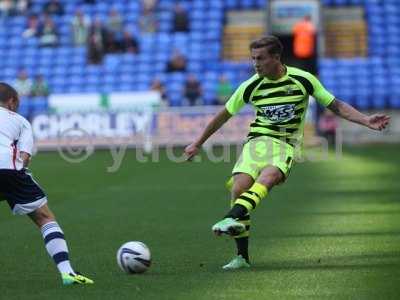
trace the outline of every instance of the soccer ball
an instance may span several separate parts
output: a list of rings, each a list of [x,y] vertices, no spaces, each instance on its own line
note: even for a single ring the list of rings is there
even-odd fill
[[[144,243],[137,241],[131,241],[122,245],[119,249],[117,253],[117,262],[121,270],[129,274],[136,274],[145,272],[149,268],[151,264],[151,254],[149,249]]]

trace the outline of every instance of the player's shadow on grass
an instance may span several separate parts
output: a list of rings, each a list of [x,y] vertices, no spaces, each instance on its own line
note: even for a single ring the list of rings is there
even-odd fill
[[[398,191],[392,189],[388,191],[389,187],[382,186],[381,189],[375,190],[355,190],[350,187],[343,188],[329,189],[329,188],[322,190],[315,189],[313,192],[314,196],[320,194],[324,198],[334,202],[336,198],[341,201],[347,198],[352,201],[357,200],[361,203],[396,203],[400,204],[398,198]]]
[[[384,268],[391,267],[398,268],[400,265],[400,252],[383,252],[383,253],[342,256],[338,256],[322,257],[314,259],[309,258],[293,260],[270,262],[255,263],[249,271],[279,271],[310,270],[349,270],[369,268],[373,267],[376,268]]]
[[[313,238],[336,237],[346,237],[375,236],[385,236],[389,235],[394,236],[400,236],[400,231],[368,231],[364,232],[349,232],[345,233],[341,232],[339,233],[335,232],[329,233],[308,233],[290,234],[286,234],[282,233],[270,235],[269,234],[268,238],[277,238],[279,239],[284,238],[282,239],[289,238]]]
[[[325,216],[342,216],[361,215],[359,216],[368,215],[381,215],[385,214],[394,215],[399,214],[400,216],[400,209],[398,210],[376,210],[356,211],[325,211],[315,212],[311,211],[307,212],[307,211],[300,212],[296,212],[297,215],[307,215],[316,216],[320,215]]]

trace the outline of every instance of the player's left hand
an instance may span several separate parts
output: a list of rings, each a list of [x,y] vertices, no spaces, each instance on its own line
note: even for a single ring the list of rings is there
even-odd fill
[[[383,114],[375,114],[370,116],[369,116],[367,120],[367,126],[372,129],[381,131],[382,130],[386,128],[389,123],[391,117]]]
[[[186,159],[187,161],[191,161],[194,157],[194,156],[198,154],[199,150],[199,146],[195,143],[192,143],[185,148],[184,152],[187,158]]]

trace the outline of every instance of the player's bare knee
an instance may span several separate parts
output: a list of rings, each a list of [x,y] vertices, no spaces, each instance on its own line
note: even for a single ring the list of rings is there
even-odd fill
[[[276,185],[280,183],[283,179],[283,175],[281,171],[279,169],[275,168],[270,168],[262,172],[257,180],[260,183],[268,187],[269,188],[271,188]]]
[[[233,199],[234,199],[238,198],[241,194],[247,190],[248,189],[243,186],[238,185],[234,185],[232,189],[232,195]]]
[[[235,199],[237,198],[243,193],[251,187],[254,182],[254,181],[249,175],[245,174],[239,174],[234,177],[234,183],[232,189],[232,198]]]
[[[29,215],[36,225],[40,227],[50,222],[55,221],[55,218],[53,214],[48,208],[47,205],[46,207],[42,207],[37,209]]]

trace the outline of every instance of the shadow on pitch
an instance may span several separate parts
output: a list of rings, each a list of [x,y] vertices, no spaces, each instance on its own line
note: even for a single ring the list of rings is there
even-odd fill
[[[400,236],[400,231],[377,231],[375,232],[370,231],[366,232],[350,232],[344,233],[342,232],[338,233],[332,232],[334,233],[310,233],[292,234],[288,234],[280,233],[276,235],[275,234],[267,236],[269,237],[267,238],[276,238],[280,239],[291,238],[316,238],[337,237],[351,237],[372,236],[385,236],[389,235],[394,236]]]
[[[318,211],[320,212],[314,211],[306,211],[294,212],[293,215],[302,215],[319,216],[317,215],[326,216],[347,216],[358,215],[362,216],[371,215],[381,215],[385,214],[394,215],[400,215],[400,209],[398,210],[376,210],[356,211]]]
[[[369,268],[384,268],[391,267],[398,268],[400,265],[400,252],[385,252],[381,253],[341,256],[322,257],[314,259],[303,259],[282,261],[270,262],[255,263],[249,271],[280,271],[311,270],[351,270]]]

